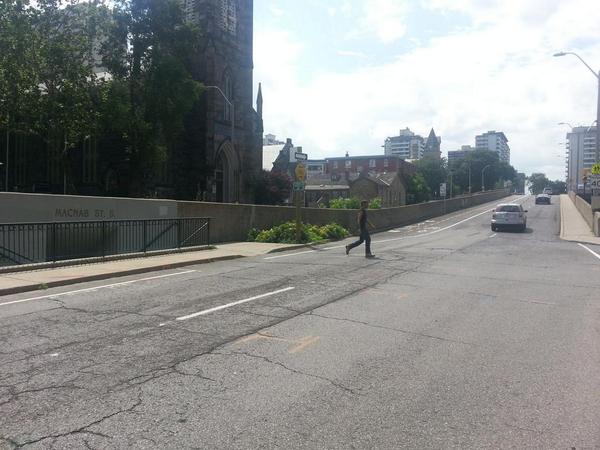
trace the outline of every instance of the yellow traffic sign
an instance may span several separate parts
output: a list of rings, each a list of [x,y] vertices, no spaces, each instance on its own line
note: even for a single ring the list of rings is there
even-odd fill
[[[600,164],[597,163],[593,165],[591,169],[591,173],[595,175],[600,175]]]
[[[296,168],[295,169],[295,173],[297,181],[303,181],[305,178],[306,174],[306,170],[304,165],[302,164],[297,164]]]

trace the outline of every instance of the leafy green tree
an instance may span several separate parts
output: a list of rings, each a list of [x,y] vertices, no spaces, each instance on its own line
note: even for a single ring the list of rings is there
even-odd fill
[[[536,195],[542,193],[544,188],[549,186],[549,181],[544,173],[532,173],[528,178],[529,183],[530,183],[529,187],[530,193]]]
[[[446,162],[444,158],[439,159],[430,157],[426,157],[420,160],[419,160],[414,163],[417,168],[417,173],[421,174],[422,177],[426,184],[428,189],[423,194],[429,200],[433,194],[439,192],[439,188],[440,184],[446,182],[448,174],[447,171]]]
[[[429,200],[430,196],[430,191],[424,176],[418,172],[412,176],[407,179],[407,203],[410,204],[421,203]]]
[[[193,79],[194,63],[192,59],[200,45],[200,31],[184,20],[181,4],[178,0],[120,0],[115,3],[112,25],[109,35],[102,48],[103,60],[116,85],[113,89],[120,93],[116,120],[109,120],[111,132],[121,135],[126,144],[126,153],[131,167],[130,182],[130,192],[139,195],[146,191],[145,182],[157,168],[169,158],[179,161],[183,169],[191,163],[189,152],[198,142],[184,142],[183,137],[186,126],[186,118],[195,105],[202,91],[202,85]],[[173,155],[177,152],[188,152],[187,155]]]
[[[37,0],[32,22],[32,31],[34,50],[33,59],[37,80],[37,84],[34,90],[37,102],[37,120],[33,119],[37,133],[45,139],[54,154],[60,155],[65,177],[64,190],[67,190],[67,180],[70,164],[69,151],[89,136],[94,134],[98,120],[98,109],[94,100],[95,92],[104,81],[97,76],[95,69],[94,47],[98,36],[95,28],[97,23],[95,19],[101,10],[96,4],[73,2],[65,8],[60,0]]]

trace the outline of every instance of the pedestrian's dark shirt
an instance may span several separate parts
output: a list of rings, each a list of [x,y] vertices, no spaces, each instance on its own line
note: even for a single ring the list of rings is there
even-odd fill
[[[361,210],[359,213],[359,224],[361,231],[367,229],[367,213],[366,209],[361,209]]]

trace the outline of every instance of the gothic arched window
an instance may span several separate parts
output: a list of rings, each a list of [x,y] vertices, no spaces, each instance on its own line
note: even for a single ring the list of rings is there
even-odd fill
[[[221,25],[222,29],[234,35],[236,34],[237,28],[237,13],[236,0],[221,0]]]

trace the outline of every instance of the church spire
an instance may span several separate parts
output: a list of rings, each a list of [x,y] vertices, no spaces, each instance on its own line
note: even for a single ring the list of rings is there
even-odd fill
[[[262,118],[263,114],[263,104],[262,87],[260,82],[259,84],[257,98],[257,112],[259,117]]]

